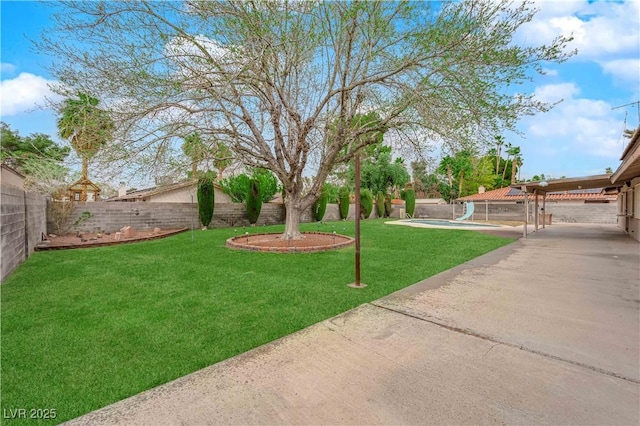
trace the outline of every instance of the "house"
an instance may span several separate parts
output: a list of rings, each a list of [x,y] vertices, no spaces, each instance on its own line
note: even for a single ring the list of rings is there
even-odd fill
[[[622,162],[618,168],[611,177],[611,183],[621,185],[620,192],[618,196],[618,225],[628,233],[634,239],[640,241],[640,125],[633,134],[629,143],[623,152],[621,158]]]
[[[161,203],[197,203],[197,180],[191,180],[153,187],[141,190],[132,191],[127,193],[123,186],[120,188],[118,196],[112,197],[106,200],[108,202],[138,202]],[[231,199],[228,195],[224,193],[219,185],[214,184],[214,189],[215,203],[231,203]]]

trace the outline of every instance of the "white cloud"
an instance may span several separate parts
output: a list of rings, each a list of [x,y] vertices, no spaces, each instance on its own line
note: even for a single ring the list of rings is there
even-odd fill
[[[531,140],[543,141],[546,146],[554,146],[559,150],[563,149],[574,156],[589,156],[617,160],[619,155],[620,121],[608,102],[597,100],[575,97],[580,94],[578,88],[572,83],[542,86],[536,89],[535,94],[539,99],[548,101],[564,98],[564,101],[548,112],[528,119],[524,121],[526,128],[525,132]]]
[[[0,112],[2,116],[11,116],[16,115],[43,105],[47,98],[51,98],[55,97],[48,85],[55,82],[30,73],[20,73],[16,78],[3,80],[0,83]]]
[[[0,63],[0,73],[3,74],[12,74],[16,71],[17,67],[14,65],[10,63],[6,63],[2,62],[4,63]]]
[[[634,85],[636,91],[640,85],[640,58],[633,58],[631,59],[621,59],[604,62],[600,64],[606,74],[610,74],[615,78]]]
[[[608,58],[625,57],[637,57],[640,43],[640,2],[634,1],[621,3],[605,2],[571,1],[557,1],[544,0],[535,2],[540,11],[531,22],[522,28],[520,35],[527,43],[536,45],[550,42],[556,36],[560,34],[568,36],[573,32],[574,40],[569,47],[579,49],[575,60],[588,60],[601,62]]]
[[[534,92],[534,95],[536,99],[546,103],[554,103],[563,99],[572,98],[580,92],[580,89],[573,83],[562,83],[560,84],[552,84],[538,87]]]

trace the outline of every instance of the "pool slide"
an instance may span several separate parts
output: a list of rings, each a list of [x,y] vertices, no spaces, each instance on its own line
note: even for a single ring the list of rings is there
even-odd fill
[[[474,211],[474,204],[471,200],[470,202],[465,202],[466,208],[466,212],[463,216],[456,218],[457,221],[461,221],[465,220],[469,218],[473,215]]]

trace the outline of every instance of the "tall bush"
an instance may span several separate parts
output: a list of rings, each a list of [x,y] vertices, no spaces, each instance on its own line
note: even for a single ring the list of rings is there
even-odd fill
[[[380,190],[376,195],[376,210],[379,218],[381,218],[385,216],[385,209],[384,204],[385,198],[384,200],[384,195]]]
[[[350,200],[350,192],[348,187],[344,186],[340,188],[338,196],[340,218],[345,221],[348,217]]]
[[[249,189],[249,183],[251,179],[257,179],[260,183],[261,196],[262,202],[268,202],[282,189],[275,175],[271,172],[265,169],[256,168],[251,172],[251,176],[244,173],[236,176],[231,176],[221,180],[219,184],[223,191],[230,196],[233,202],[246,202]]]
[[[251,224],[255,224],[259,217],[261,211],[262,201],[260,187],[260,181],[257,179],[250,179],[249,186],[246,198],[246,203],[247,215],[248,219]]]
[[[318,222],[322,220],[326,212],[328,197],[327,191],[324,186],[322,192],[320,196],[313,205],[312,209],[314,218],[314,220]]]
[[[413,217],[415,210],[416,200],[415,195],[415,191],[412,189],[407,189],[405,193],[406,212],[409,217]]]
[[[372,211],[373,207],[373,194],[369,189],[365,188],[361,188],[360,193],[360,214],[362,219],[367,219],[370,215]]]
[[[207,176],[198,179],[197,197],[198,205],[198,210],[200,221],[205,229],[210,223],[213,216],[215,198],[214,191],[214,180]]]

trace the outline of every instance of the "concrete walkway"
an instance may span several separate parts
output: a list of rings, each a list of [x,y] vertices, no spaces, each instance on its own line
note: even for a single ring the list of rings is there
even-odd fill
[[[497,424],[615,424],[636,425],[640,423],[640,245],[611,225],[555,224],[510,245],[389,296],[233,358],[69,422],[73,424]]]

